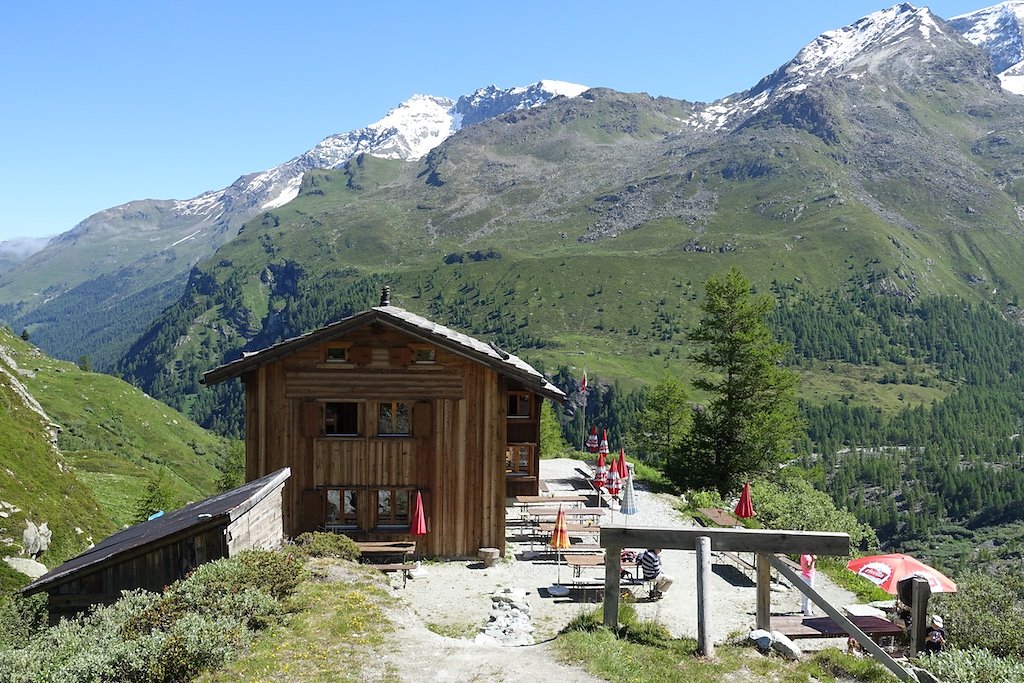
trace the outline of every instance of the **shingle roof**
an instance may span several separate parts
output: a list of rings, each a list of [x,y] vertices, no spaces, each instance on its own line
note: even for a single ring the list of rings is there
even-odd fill
[[[332,338],[345,332],[377,322],[389,325],[489,366],[500,374],[512,377],[531,387],[539,394],[558,401],[565,400],[565,394],[528,363],[513,354],[507,353],[498,347],[434,322],[399,307],[384,305],[356,314],[309,333],[286,340],[206,372],[203,377],[203,384],[213,384],[235,377],[312,344]]]
[[[96,565],[116,562],[119,555],[139,551],[147,546],[159,546],[161,541],[193,528],[213,527],[230,523],[250,509],[290,476],[290,468],[286,467],[234,489],[192,504],[114,533],[96,545],[52,570],[21,590],[28,595],[43,590],[46,586],[84,569]]]

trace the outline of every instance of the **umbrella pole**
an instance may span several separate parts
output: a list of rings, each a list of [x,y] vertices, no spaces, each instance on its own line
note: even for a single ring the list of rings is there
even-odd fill
[[[561,585],[560,580],[560,548],[556,548],[556,573],[557,571],[556,585]]]

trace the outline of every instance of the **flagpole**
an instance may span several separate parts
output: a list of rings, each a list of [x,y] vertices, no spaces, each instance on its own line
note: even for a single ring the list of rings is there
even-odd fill
[[[583,407],[582,414],[583,420],[581,442],[581,452],[586,453],[586,447],[585,445],[587,436],[586,423],[587,390],[587,375],[585,367],[579,389],[583,399]]]

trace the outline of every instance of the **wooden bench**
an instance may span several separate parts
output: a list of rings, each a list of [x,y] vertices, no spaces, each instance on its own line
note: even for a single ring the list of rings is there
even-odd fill
[[[697,512],[713,524],[720,527],[729,527],[742,526],[742,522],[730,511],[718,508],[699,508]],[[694,520],[703,526],[708,526],[704,519],[698,517]]]
[[[744,559],[736,553],[728,551],[713,551],[720,557],[728,561],[751,579],[756,581],[756,567],[751,563]]]
[[[407,587],[407,582],[410,572],[416,569],[416,563],[391,563],[389,564],[370,564],[366,565],[374,568],[386,574],[401,571],[403,578],[403,588]]]

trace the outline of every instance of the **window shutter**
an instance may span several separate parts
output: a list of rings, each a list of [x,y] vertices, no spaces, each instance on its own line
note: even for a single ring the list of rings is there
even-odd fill
[[[359,346],[361,347],[352,347],[349,351],[349,359],[351,363],[358,365],[369,365],[372,360],[372,349],[368,347]]]
[[[412,428],[412,433],[419,437],[426,437],[432,433],[433,403],[428,401],[418,401],[413,405]]]
[[[400,348],[394,348],[390,349],[390,364],[393,366],[409,366],[412,362],[412,349],[405,347]]]
[[[302,432],[305,437],[316,437],[322,435],[323,431],[323,416],[322,407],[319,403],[313,402],[305,402],[302,407]]]

